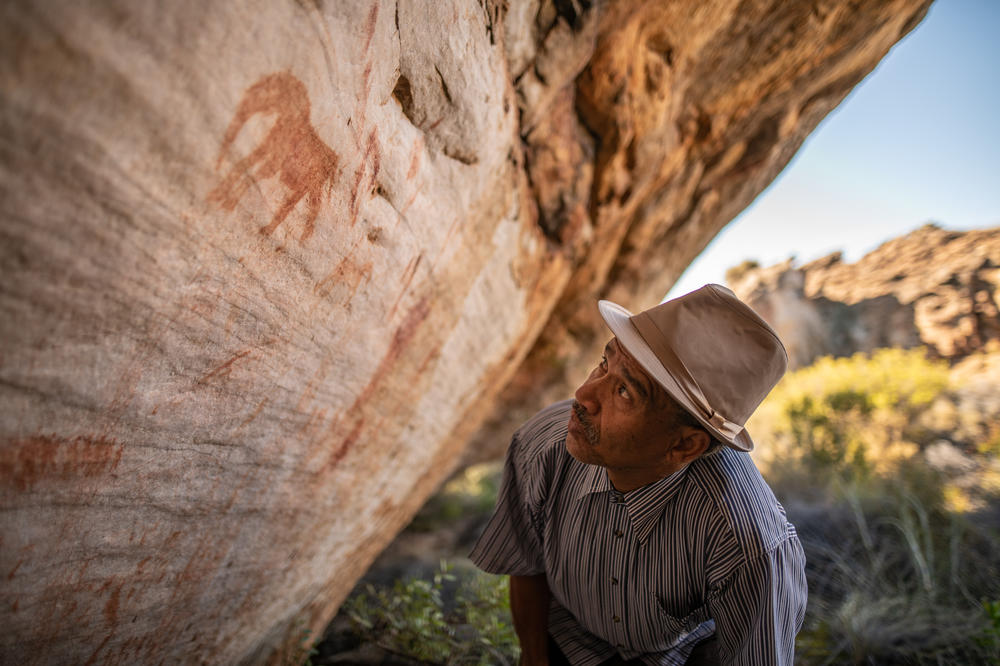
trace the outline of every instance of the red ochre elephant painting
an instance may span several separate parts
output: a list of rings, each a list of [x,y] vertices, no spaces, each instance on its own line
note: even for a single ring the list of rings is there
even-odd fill
[[[288,191],[268,225],[259,230],[264,235],[271,235],[305,197],[307,204],[305,223],[300,239],[305,242],[311,235],[325,195],[328,196],[337,174],[338,156],[320,138],[310,122],[310,101],[304,84],[288,72],[280,72],[266,76],[247,89],[225,134],[217,164],[218,168],[248,120],[256,114],[275,115],[275,121],[263,140],[252,152],[235,163],[219,184],[209,193],[208,198],[227,211],[232,211],[253,183],[277,175]]]

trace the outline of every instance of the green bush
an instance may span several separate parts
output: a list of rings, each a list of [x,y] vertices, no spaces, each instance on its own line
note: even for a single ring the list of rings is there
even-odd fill
[[[757,458],[763,468],[774,473],[801,476],[806,484],[835,477],[864,477],[872,472],[887,473],[898,462],[911,456],[934,435],[919,418],[935,400],[949,389],[948,365],[944,362],[929,360],[923,350],[881,349],[869,356],[857,354],[849,358],[822,358],[811,366],[788,374],[759,408],[748,427],[763,444]]]
[[[797,641],[797,664],[882,664],[997,663],[997,622],[981,599],[1000,599],[1000,535],[984,517],[955,511],[955,496],[963,492],[948,475],[927,465],[920,450],[950,434],[961,412],[946,362],[929,359],[922,350],[886,349],[841,359],[824,358],[809,367],[788,374],[756,413],[748,427],[759,444],[755,457],[798,528],[806,554],[810,597],[805,622]],[[967,446],[985,456],[992,451],[991,443]],[[990,469],[987,457],[975,462],[984,470]]]
[[[455,575],[447,563],[442,561],[439,571],[429,580],[414,578],[396,581],[391,589],[376,587],[370,584],[350,598],[345,605],[345,610],[362,640],[376,643],[386,649],[422,661],[450,666],[473,664],[483,666],[518,663],[519,647],[510,617],[507,577],[490,575],[471,570]],[[453,603],[448,603],[447,598],[452,591],[454,595]]]

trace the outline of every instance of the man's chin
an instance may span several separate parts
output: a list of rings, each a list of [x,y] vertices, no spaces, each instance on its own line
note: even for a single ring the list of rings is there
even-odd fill
[[[588,463],[588,444],[583,436],[571,430],[567,434],[565,442],[567,452],[580,462]]]

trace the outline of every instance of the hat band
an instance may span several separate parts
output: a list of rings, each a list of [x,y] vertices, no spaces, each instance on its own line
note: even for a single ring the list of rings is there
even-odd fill
[[[703,392],[683,362],[665,341],[665,336],[646,311],[633,315],[630,319],[639,335],[672,377],[691,403],[701,411],[701,418],[731,441],[743,430],[743,426],[728,420],[716,411],[709,403]],[[665,358],[670,360],[670,368],[662,361]]]

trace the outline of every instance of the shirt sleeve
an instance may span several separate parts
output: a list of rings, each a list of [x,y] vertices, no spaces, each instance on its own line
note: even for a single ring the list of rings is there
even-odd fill
[[[469,556],[474,564],[488,573],[524,576],[545,573],[542,545],[543,541],[540,517],[541,507],[544,501],[545,487],[540,478],[542,470],[538,469],[539,457],[529,444],[524,442],[519,433],[514,435],[506,456],[501,486],[493,515]]]
[[[803,622],[807,598],[807,586],[804,569],[805,557],[797,535],[792,532],[773,549],[749,560],[738,568],[709,595],[710,610],[715,622],[722,663],[734,665],[793,665],[795,637]]]

